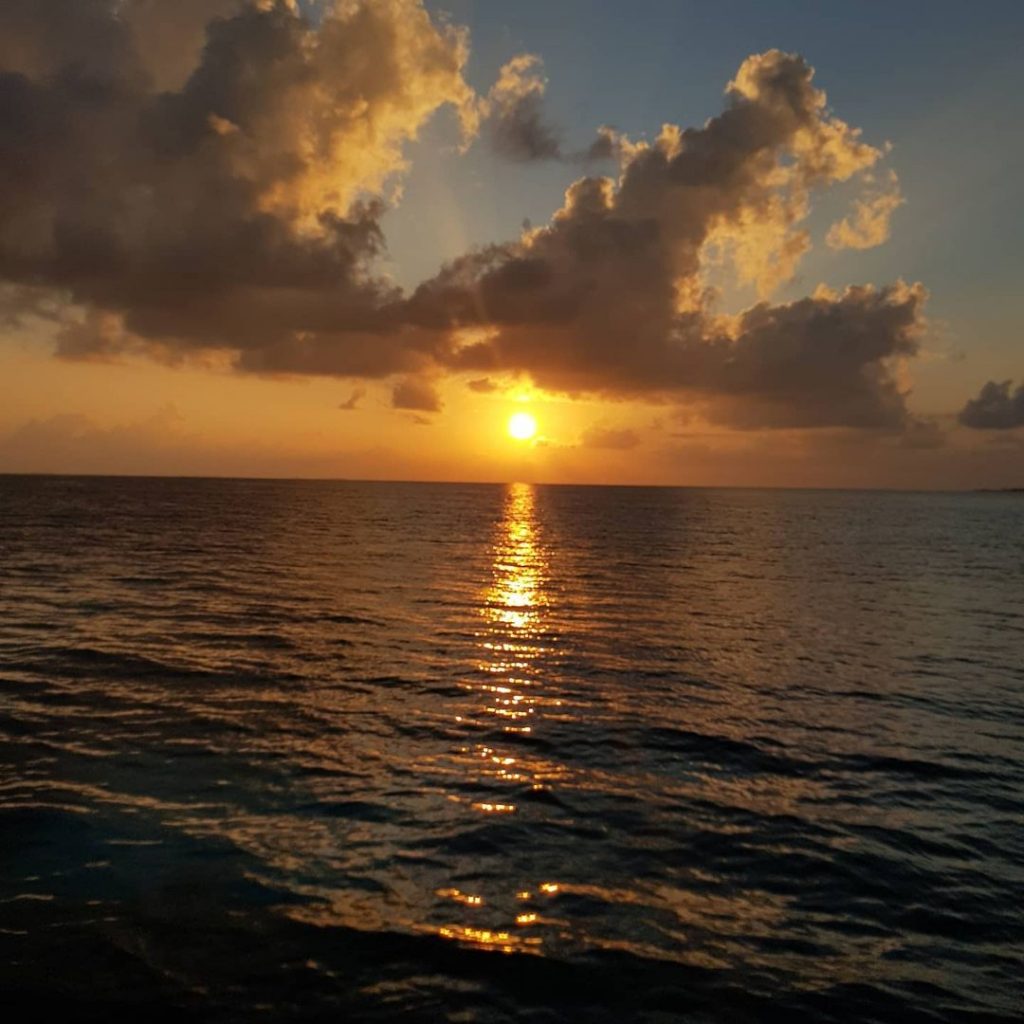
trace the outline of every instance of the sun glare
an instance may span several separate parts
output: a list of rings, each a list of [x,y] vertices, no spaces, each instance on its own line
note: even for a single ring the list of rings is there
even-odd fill
[[[524,412],[516,412],[509,419],[507,427],[508,432],[511,437],[518,440],[527,440],[533,437],[537,430],[537,422],[531,414]]]

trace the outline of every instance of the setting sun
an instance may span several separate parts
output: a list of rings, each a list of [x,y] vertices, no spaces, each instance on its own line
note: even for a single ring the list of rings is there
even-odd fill
[[[528,440],[536,434],[537,428],[537,421],[531,414],[524,412],[517,412],[509,418],[507,429],[510,436],[518,440]]]

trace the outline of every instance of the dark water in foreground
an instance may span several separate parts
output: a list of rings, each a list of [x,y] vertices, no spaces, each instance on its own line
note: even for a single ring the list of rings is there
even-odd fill
[[[14,1019],[107,1020],[126,1010],[144,1020],[705,1021],[988,1021],[1017,1019],[1024,1001],[1024,506],[1021,496],[405,485],[338,483],[0,478],[0,1003],[30,1007]]]

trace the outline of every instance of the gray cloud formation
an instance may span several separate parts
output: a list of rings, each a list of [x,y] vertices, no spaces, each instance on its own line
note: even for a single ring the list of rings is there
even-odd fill
[[[1008,380],[1000,382],[989,381],[985,384],[978,395],[967,402],[958,417],[959,423],[969,428],[991,430],[1009,430],[1024,426],[1024,384],[1012,391],[1012,381]]]
[[[379,224],[388,181],[404,167],[403,147],[439,106],[454,106],[469,137],[484,114],[508,151],[529,158],[562,155],[539,110],[544,84],[534,58],[516,57],[483,103],[462,79],[468,43],[462,31],[433,22],[418,0],[379,0],[332,5],[315,25],[284,0],[188,0],[164,26],[168,5],[150,0],[7,0],[0,13],[0,279],[15,289],[69,296],[57,342],[62,354],[81,359],[135,350],[170,359],[210,350],[227,354],[241,370],[364,377],[407,376],[395,389],[396,406],[434,411],[440,406],[429,379],[441,371],[472,374],[524,373],[549,390],[696,403],[714,420],[741,427],[838,426],[901,430],[910,422],[899,364],[916,353],[925,293],[920,285],[857,286],[772,306],[770,292],[792,276],[810,241],[803,227],[814,191],[868,172],[883,155],[830,113],[804,59],[775,51],[747,58],[728,88],[725,110],[698,129],[667,126],[650,145],[604,130],[600,155],[619,157],[621,177],[577,179],[549,224],[456,260],[407,296],[373,269],[384,243]],[[763,299],[736,317],[717,313],[704,280],[713,261],[726,261]]]

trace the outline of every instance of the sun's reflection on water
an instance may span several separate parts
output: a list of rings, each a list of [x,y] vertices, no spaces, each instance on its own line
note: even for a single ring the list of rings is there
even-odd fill
[[[534,754],[530,747],[540,708],[561,706],[561,701],[546,692],[540,662],[550,648],[549,601],[546,588],[551,568],[539,533],[535,489],[526,483],[509,485],[493,546],[490,584],[480,593],[479,610],[477,678],[462,684],[472,698],[455,718],[460,728],[483,731],[483,738],[460,748],[459,760],[464,770],[463,784],[486,791],[486,795],[465,801],[472,813],[513,821],[528,809],[521,805],[522,795],[547,790],[564,774],[564,768]],[[438,894],[468,910],[471,920],[445,923],[435,930],[439,936],[475,948],[506,952],[541,952],[543,937],[534,931],[543,919],[534,911],[523,912],[522,901],[551,896],[558,891],[556,883],[529,878],[527,870],[523,877],[507,877],[508,891],[467,901],[458,889],[439,890]],[[485,903],[494,915],[490,928],[476,917]]]

